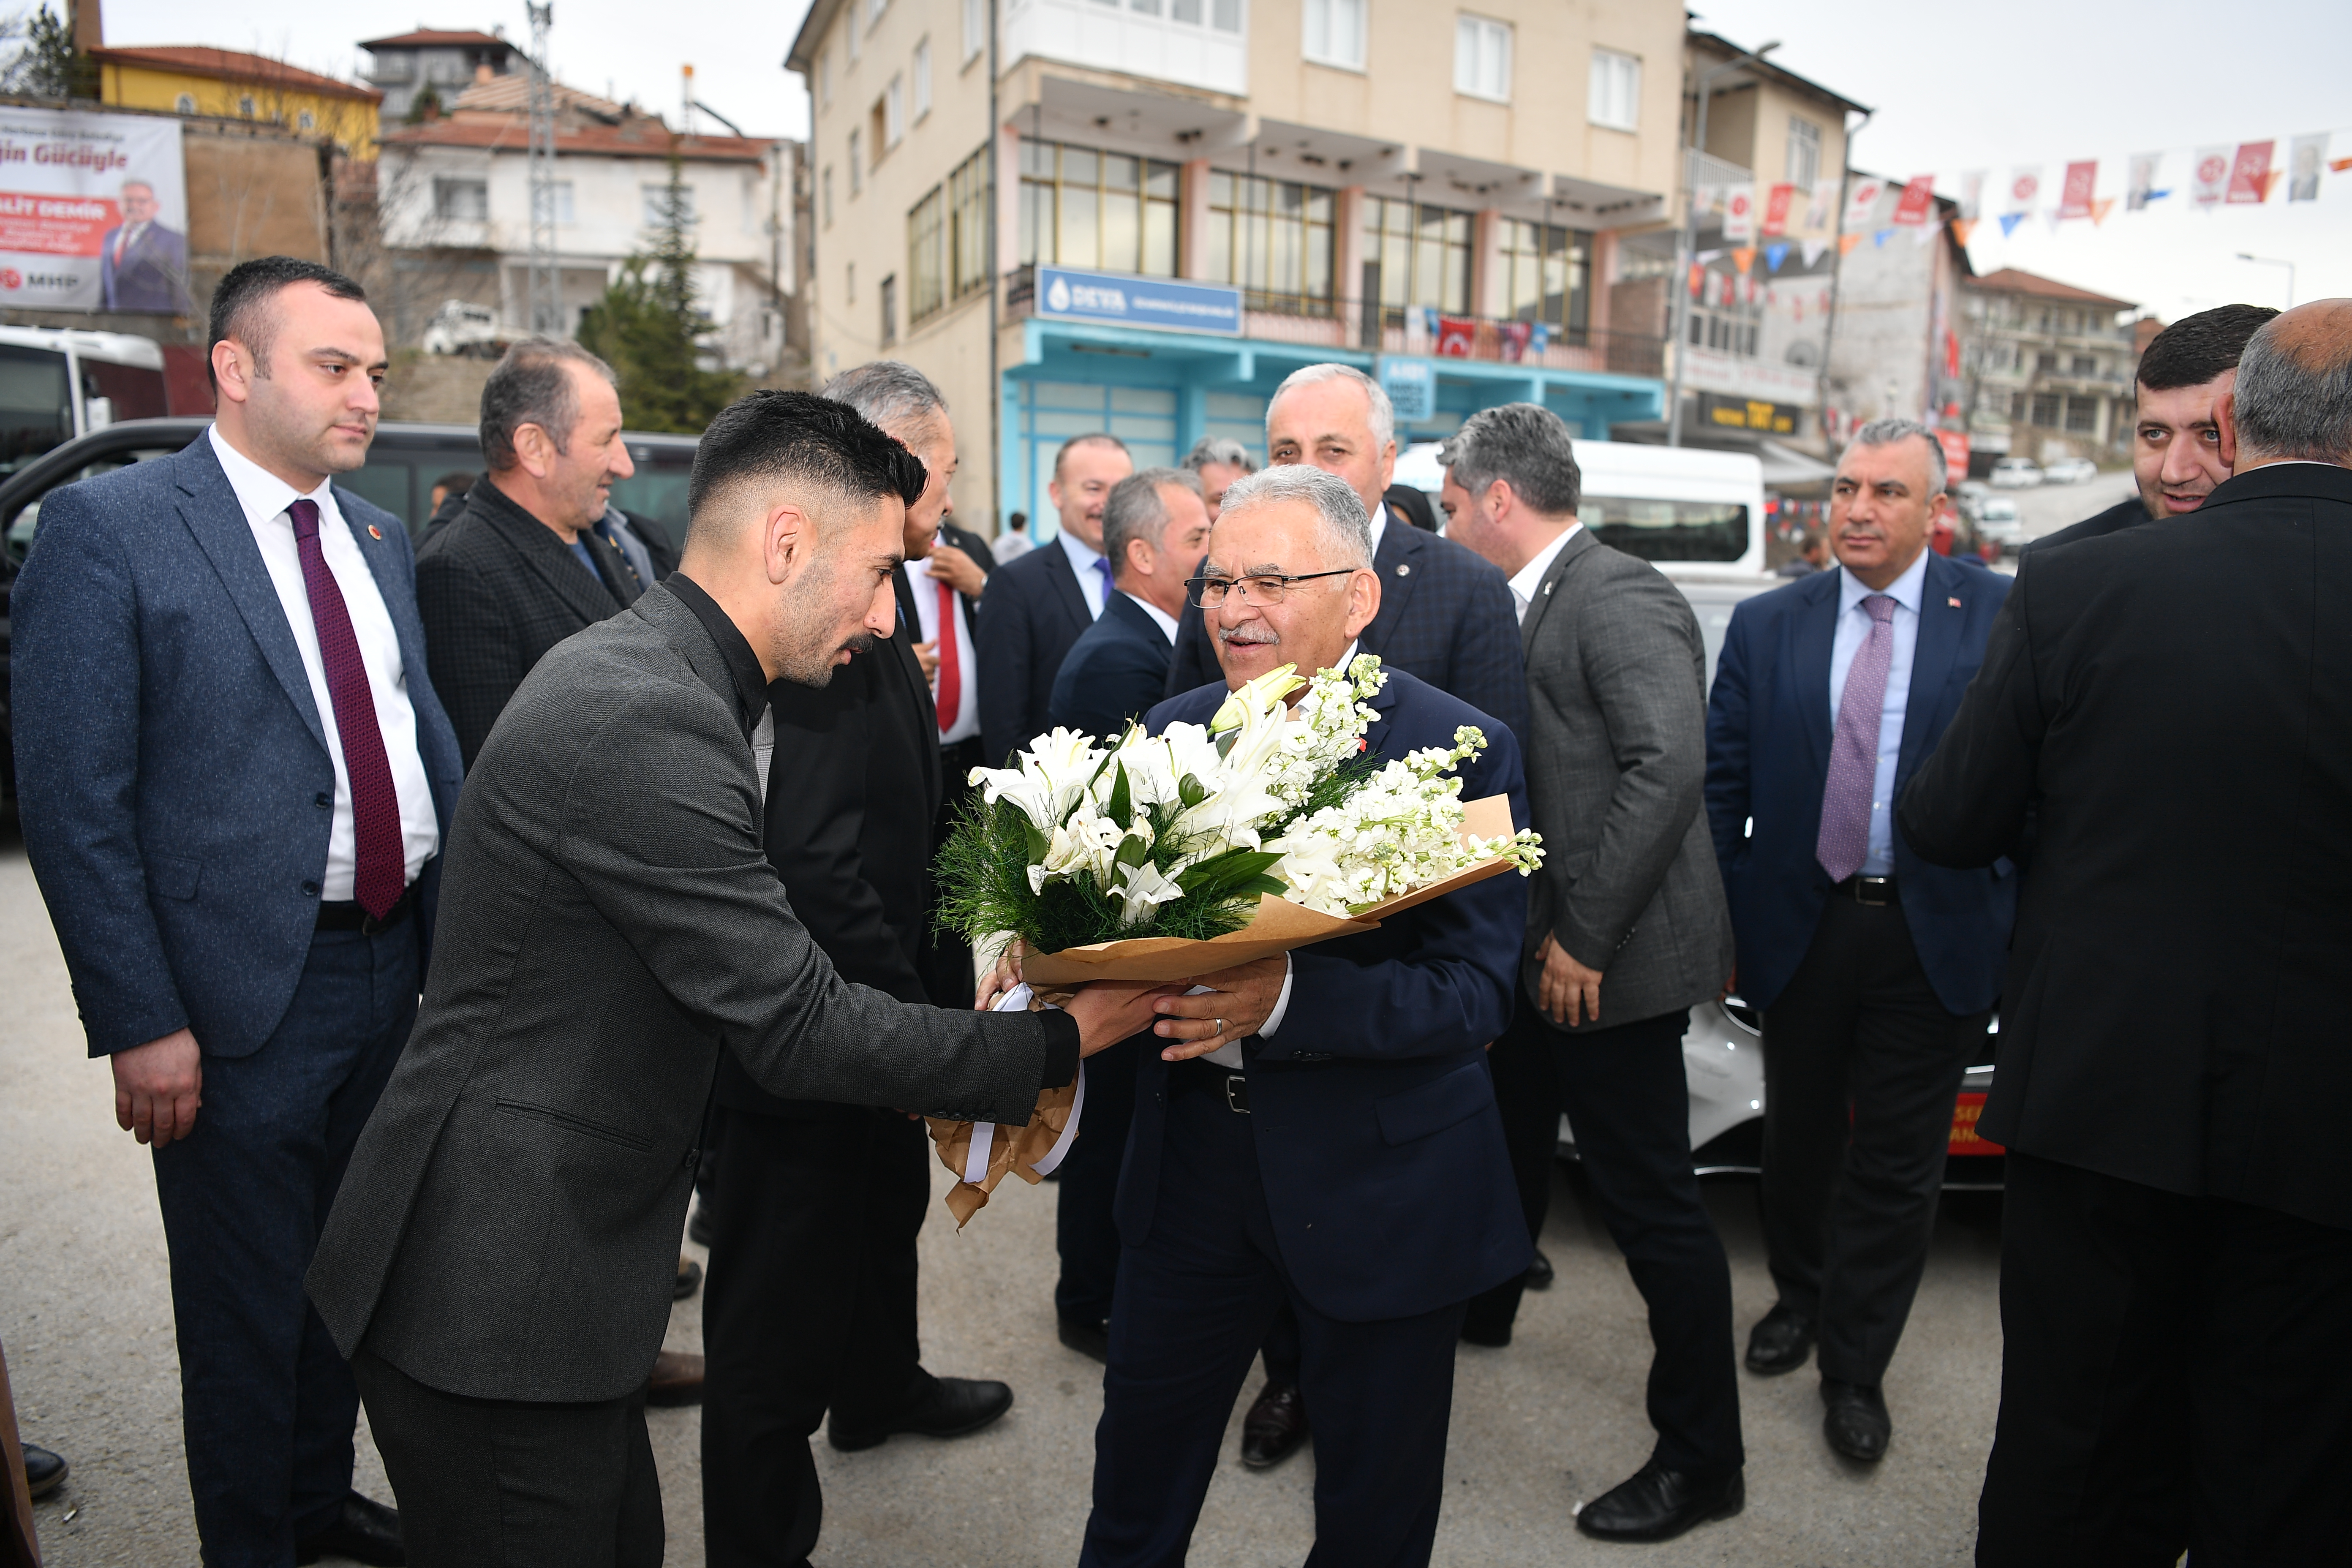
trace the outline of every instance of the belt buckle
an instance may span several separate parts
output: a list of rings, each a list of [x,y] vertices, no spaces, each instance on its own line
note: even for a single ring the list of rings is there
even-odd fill
[[[1251,1114],[1250,1109],[1246,1102],[1246,1078],[1243,1075],[1226,1074],[1223,1082],[1223,1094],[1228,1111],[1243,1114]]]
[[[1884,877],[1856,877],[1854,884],[1854,896],[1857,902],[1867,907],[1885,907],[1891,901],[1888,896],[1888,889],[1891,879]]]

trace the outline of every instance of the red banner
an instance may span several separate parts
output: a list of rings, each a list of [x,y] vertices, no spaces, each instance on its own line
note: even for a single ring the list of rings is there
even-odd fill
[[[1777,237],[1785,234],[1795,187],[1791,183],[1774,184],[1769,189],[1761,226],[1761,235],[1765,237]]]
[[[1918,226],[1927,223],[1933,204],[1934,174],[1916,175],[1905,186],[1891,221],[1894,225],[1903,226]]]
[[[1440,357],[1471,357],[1474,349],[1476,327],[1475,320],[1440,316],[1435,353]]]
[[[1951,1154],[1972,1155],[2000,1154],[2005,1149],[1982,1138],[1976,1129],[1988,1096],[1979,1092],[1967,1092],[1958,1096],[1947,1150]]]
[[[2226,199],[2228,205],[2265,203],[2272,184],[2271,166],[2275,143],[2271,141],[2238,144],[2231,172]]]
[[[100,251],[104,235],[121,223],[120,205],[113,199],[52,195],[0,192],[0,251],[96,258]]]
[[[2066,165],[2058,216],[2062,220],[2091,217],[2095,187],[2097,163],[2094,160],[2070,163]]]

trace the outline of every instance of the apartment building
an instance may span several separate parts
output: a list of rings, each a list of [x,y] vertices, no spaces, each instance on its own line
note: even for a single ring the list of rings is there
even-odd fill
[[[2003,268],[1965,285],[1965,313],[1969,331],[1966,416],[1977,449],[2048,461],[2065,457],[2114,458],[2129,447],[2139,351],[2145,339],[2133,304],[2016,268]]]
[[[1478,407],[1539,399],[1590,437],[1661,414],[1662,324],[1654,310],[1625,329],[1613,317],[1623,237],[1673,216],[1684,13],[1664,0],[1603,0],[1572,8],[1525,0],[1475,0],[1471,7],[1371,5],[1369,0],[816,0],[784,64],[806,79],[814,105],[812,336],[816,377],[887,354],[922,367],[950,398],[962,442],[954,500],[966,523],[987,533],[1013,509],[1054,531],[1045,490],[1055,449],[1069,434],[1110,429],[1145,463],[1175,461],[1202,435],[1232,436],[1261,454],[1266,396],[1299,364],[1339,360],[1380,376],[1399,401],[1401,440],[1442,437]]]

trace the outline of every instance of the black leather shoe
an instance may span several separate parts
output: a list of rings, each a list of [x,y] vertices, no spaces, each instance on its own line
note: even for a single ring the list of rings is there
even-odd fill
[[[711,1245],[714,1235],[708,1203],[698,1198],[688,1222],[687,1232],[688,1239],[697,1245],[707,1247]]]
[[[1556,1277],[1554,1267],[1545,1253],[1538,1247],[1525,1276],[1525,1289],[1534,1290],[1549,1289],[1553,1284]]]
[[[678,1267],[674,1286],[673,1300],[682,1300],[691,1298],[698,1289],[703,1279],[703,1269],[699,1262],[682,1257],[678,1259]]]
[[[1058,1320],[1058,1337],[1065,1346],[1107,1365],[1108,1342],[1107,1323],[1061,1316]]]
[[[1300,1389],[1297,1384],[1267,1383],[1244,1416],[1240,1455],[1247,1467],[1257,1469],[1271,1468],[1297,1451],[1311,1435]]]
[[[21,1446],[30,1497],[37,1499],[46,1496],[62,1484],[69,1473],[69,1465],[60,1455],[26,1442]]]
[[[1629,1479],[1582,1508],[1576,1516],[1579,1531],[1600,1539],[1630,1542],[1663,1542],[1675,1537],[1699,1524],[1736,1514],[1744,1507],[1744,1474],[1739,1469],[1710,1481],[1664,1468],[1654,1459]]]
[[[837,1417],[828,1424],[828,1439],[834,1448],[849,1453],[877,1447],[896,1434],[915,1434],[939,1438],[959,1437],[978,1431],[1001,1418],[1013,1404],[1013,1391],[1000,1381],[935,1377],[930,1394],[896,1420],[869,1430],[845,1429]]]
[[[393,1509],[352,1491],[344,1500],[338,1516],[327,1526],[296,1542],[296,1563],[310,1565],[328,1556],[343,1558],[376,1568],[399,1568],[406,1563],[397,1512]]]
[[[1874,1463],[1884,1457],[1891,1438],[1891,1422],[1880,1387],[1862,1385],[1823,1377],[1821,1394],[1826,1406],[1823,1425],[1824,1436],[1832,1448],[1848,1458]]]
[[[1752,1328],[1744,1363],[1749,1371],[1764,1374],[1777,1374],[1793,1371],[1805,1363],[1815,1342],[1812,1321],[1783,1306],[1777,1305]]]

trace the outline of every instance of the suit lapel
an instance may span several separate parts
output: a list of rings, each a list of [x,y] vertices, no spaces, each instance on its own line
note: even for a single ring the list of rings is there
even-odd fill
[[[1805,579],[1808,602],[1795,616],[1791,633],[1794,644],[1790,666],[1795,687],[1792,696],[1801,717],[1801,727],[1808,742],[1812,770],[1826,776],[1831,743],[1831,722],[1828,688],[1843,573],[1833,569]]]
[[[1374,561],[1374,570],[1381,587],[1381,603],[1374,620],[1362,631],[1360,640],[1362,652],[1381,653],[1390,636],[1400,623],[1416,582],[1413,568],[1427,537],[1391,510]]]
[[[1563,544],[1540,583],[1521,626],[1523,656],[1532,649],[1539,628],[1573,565],[1600,542],[1590,528],[1580,528],[1575,535]]]
[[[1401,699],[1395,678],[1397,672],[1390,672],[1391,677],[1369,700],[1377,716],[1368,727],[1365,738],[1365,754],[1370,756],[1382,755],[1395,706]]]
[[[1087,599],[1066,552],[1056,539],[1039,548],[1049,550],[1045,574],[1055,584],[1058,596],[1080,633],[1092,623],[1093,617]]]
[[[586,624],[601,623],[621,608],[601,579],[588,572],[550,529],[508,502],[504,506],[493,501],[478,509],[525,566]],[[593,552],[603,542],[598,540],[588,546]]]
[[[924,760],[927,795],[935,817],[943,788],[939,741],[940,733],[935,700],[912,647],[921,630],[909,574],[903,566],[894,575],[894,588],[898,608],[898,624],[888,642],[897,675],[911,705],[917,730],[917,752]],[[953,626],[943,627],[942,637],[953,637]]]
[[[1897,768],[1898,787],[1916,766],[1937,717],[1933,710],[1958,654],[1969,603],[1983,587],[1966,579],[1990,576],[1950,564],[1945,558],[1931,553],[1922,583],[1919,619]]]
[[[329,751],[323,725],[290,623],[235,491],[210,447],[207,433],[172,460],[179,467],[180,516],[214,567],[268,666],[323,752]]]

